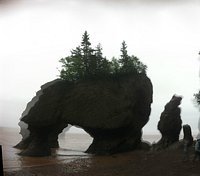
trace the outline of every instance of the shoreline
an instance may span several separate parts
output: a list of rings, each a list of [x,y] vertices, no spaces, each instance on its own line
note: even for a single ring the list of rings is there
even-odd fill
[[[200,162],[193,163],[191,160],[186,162],[182,161],[182,153],[179,151],[152,152],[139,151],[133,151],[135,152],[130,152],[112,155],[110,156],[93,156],[86,158],[78,158],[75,160],[67,162],[56,163],[52,164],[39,166],[23,168],[17,171],[4,171],[5,176],[25,176],[53,176],[57,175],[60,176],[64,175],[71,176],[129,176],[135,175],[144,176],[179,176],[177,175],[186,176],[199,176],[200,168]],[[189,157],[192,158],[192,156]]]
[[[21,136],[17,133],[16,129],[10,128],[0,128],[0,144],[3,145],[3,156],[4,172],[5,176],[34,176],[53,176],[57,175],[78,176],[103,176],[101,175],[110,176],[130,176],[134,175],[145,176],[176,176],[180,174],[183,176],[199,176],[200,170],[200,162],[191,162],[193,155],[193,148],[190,149],[190,161],[183,162],[183,150],[167,150],[155,152],[149,151],[141,151],[137,150],[129,152],[120,153],[112,155],[104,156],[91,155],[84,152],[92,141],[92,138],[85,134],[73,134],[67,133],[64,137],[59,139],[60,148],[54,151],[53,155],[48,157],[23,157],[16,154],[21,151],[12,147],[21,140]],[[153,136],[147,134],[147,138]]]

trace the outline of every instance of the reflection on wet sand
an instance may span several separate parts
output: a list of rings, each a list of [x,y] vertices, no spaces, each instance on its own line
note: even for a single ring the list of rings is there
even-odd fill
[[[85,134],[77,134],[67,133],[59,138],[59,142],[60,148],[52,150],[52,156],[46,157],[23,157],[16,154],[21,151],[12,147],[21,140],[21,136],[19,134],[19,130],[7,128],[0,128],[0,143],[3,147],[3,158],[4,170],[5,176],[47,176],[63,175],[74,176],[98,176],[107,175],[111,176],[116,175],[122,176],[131,175],[139,175],[144,176],[140,172],[145,165],[147,170],[153,167],[153,162],[158,158],[161,158],[153,154],[140,151],[129,152],[125,153],[108,156],[95,156],[84,153],[84,151],[88,148],[92,141],[92,139],[89,135]],[[147,135],[142,138],[151,142],[158,140],[160,136]],[[155,161],[157,163],[161,162],[160,161]],[[166,160],[166,156],[164,156],[165,160]],[[165,162],[164,164],[165,168],[166,166]],[[175,157],[174,153],[172,156]]]
[[[90,144],[92,142],[92,138],[85,134],[68,134],[63,137],[59,139],[59,143],[61,147],[61,148],[52,150],[52,156],[46,157],[22,157],[17,154],[21,151],[12,147],[17,144],[20,141],[21,137],[19,134],[19,130],[15,129],[7,128],[0,128],[0,144],[2,145],[3,151],[3,163],[4,171],[15,171],[20,170],[24,168],[28,168],[42,166],[52,165],[56,164],[67,163],[75,160],[81,158],[86,158],[90,157],[90,155],[85,153],[84,152]]]

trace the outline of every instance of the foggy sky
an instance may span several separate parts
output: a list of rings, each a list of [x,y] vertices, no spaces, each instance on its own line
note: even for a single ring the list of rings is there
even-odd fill
[[[109,59],[113,56],[119,57],[120,53],[121,42],[125,40],[128,45],[128,51],[130,55],[134,54],[142,60],[148,67],[147,74],[150,78],[153,84],[154,92],[154,101],[152,105],[152,111],[148,125],[143,130],[155,132],[157,123],[165,105],[175,93],[183,96],[182,105],[181,104],[183,124],[189,123],[194,131],[198,130],[197,126],[199,115],[198,109],[194,107],[193,98],[193,94],[197,92],[199,88],[199,68],[198,53],[200,49],[200,19],[200,1],[196,0],[161,0],[137,0],[133,1],[129,0],[121,1],[123,0],[100,0],[70,0],[66,1],[62,0],[55,1],[39,0],[35,1],[29,0],[25,1],[21,0],[16,1],[12,0],[5,3],[0,3],[0,80],[1,84],[0,89],[0,126],[11,126],[16,127],[20,117],[27,104],[39,89],[41,85],[56,78],[59,73],[58,70],[60,68],[59,59],[68,55],[71,49],[79,45],[84,31],[87,30],[90,35],[91,41],[94,47],[100,42],[103,47],[103,53]]]

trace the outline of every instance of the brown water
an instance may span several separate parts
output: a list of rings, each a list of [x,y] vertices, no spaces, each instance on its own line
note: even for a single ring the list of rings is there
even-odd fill
[[[4,171],[11,171],[18,170],[23,168],[50,165],[57,163],[64,163],[72,161],[76,159],[87,157],[90,157],[90,155],[84,153],[84,152],[90,144],[92,141],[92,137],[91,139],[89,135],[83,134],[68,134],[63,137],[64,138],[59,139],[60,147],[58,150],[55,150],[53,156],[45,157],[22,157],[17,154],[21,151],[12,147],[17,144],[21,139],[21,136],[19,135],[19,131],[18,129],[6,128],[0,128],[0,144],[2,145],[3,155],[3,163]]]
[[[85,134],[77,134],[67,133],[63,136],[59,138],[59,140],[60,148],[54,151],[53,150],[53,155],[48,157],[22,157],[17,154],[21,151],[12,147],[17,144],[21,139],[21,137],[19,134],[19,129],[5,128],[0,127],[0,144],[2,145],[3,151],[3,163],[4,171],[15,171],[20,170],[24,168],[31,168],[41,166],[48,166],[58,164],[64,164],[83,158],[88,158],[92,157],[88,154],[87,154],[83,152],[88,148],[92,141],[92,139],[89,135]],[[142,139],[152,142],[158,140],[159,136],[149,135],[145,135]]]

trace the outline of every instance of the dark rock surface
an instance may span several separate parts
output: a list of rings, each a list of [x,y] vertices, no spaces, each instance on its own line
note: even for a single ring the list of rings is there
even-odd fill
[[[58,147],[58,136],[67,125],[76,125],[82,128],[94,138],[92,143],[86,152],[98,154],[110,154],[125,151],[132,150],[141,145],[141,128],[148,122],[151,109],[152,95],[153,94],[151,81],[144,75],[125,75],[118,77],[113,77],[95,80],[86,80],[73,83],[61,80],[53,81],[53,84],[50,83],[39,91],[42,92],[38,98],[38,99],[25,115],[21,119],[24,123],[28,124],[28,130],[30,131],[30,135],[19,143],[20,148],[24,150],[20,153],[23,155],[40,156],[50,155],[50,148]]]
[[[162,134],[162,138],[160,140],[156,145],[157,150],[158,149],[161,149],[169,147],[172,144],[179,141],[179,137],[182,126],[182,122],[180,114],[181,112],[181,108],[180,110],[179,106],[181,103],[182,97],[174,95],[170,101],[166,104],[163,112],[161,113],[160,120],[158,123],[158,129],[161,133]]]
[[[189,141],[188,142],[188,146],[191,146],[193,143],[193,138],[191,129],[190,125],[186,124],[187,125],[183,125],[183,132],[184,136],[183,140]]]

